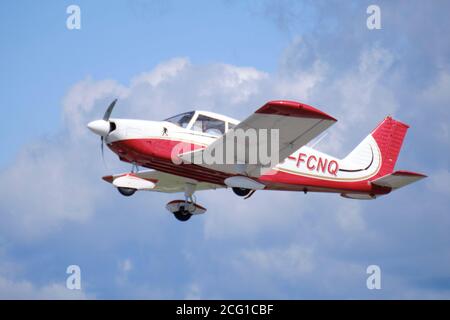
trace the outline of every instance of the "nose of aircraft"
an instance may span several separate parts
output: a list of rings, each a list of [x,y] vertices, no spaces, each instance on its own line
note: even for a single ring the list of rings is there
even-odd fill
[[[109,132],[110,128],[110,124],[108,121],[102,120],[96,120],[87,124],[87,127],[93,132],[101,136],[106,136]]]

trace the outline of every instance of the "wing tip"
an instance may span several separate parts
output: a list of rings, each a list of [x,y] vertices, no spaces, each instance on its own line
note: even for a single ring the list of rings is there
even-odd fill
[[[102,177],[103,180],[107,182],[112,183],[113,181],[113,176],[111,175],[106,176]]]
[[[427,178],[428,176],[422,173],[420,173],[404,170],[399,170],[394,172],[391,174],[398,176],[405,176],[412,177],[423,178]]]
[[[320,110],[309,105],[302,103],[294,101],[284,100],[274,100],[266,103],[266,104],[256,111],[256,113],[298,117],[315,118],[327,120],[335,122],[337,121],[335,118]]]

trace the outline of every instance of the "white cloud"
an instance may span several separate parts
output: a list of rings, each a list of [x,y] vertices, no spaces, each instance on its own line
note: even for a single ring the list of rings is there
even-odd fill
[[[443,152],[448,153],[448,147],[450,146],[449,131],[449,119],[450,111],[449,113],[450,91],[450,70],[442,68],[433,80],[429,86],[425,88],[421,95],[422,103],[422,111],[426,113],[426,116],[431,116],[434,123],[432,132],[433,136],[437,138],[437,140],[445,144],[446,147],[443,146]],[[423,117],[421,114],[419,117]]]
[[[202,299],[201,294],[201,290],[198,284],[194,283],[191,283],[189,286],[185,296],[186,301],[187,300],[198,300]]]
[[[423,95],[425,98],[431,101],[436,102],[438,106],[448,108],[448,101],[450,101],[450,92],[448,88],[450,88],[450,74],[448,70],[442,69],[439,73],[435,80],[429,87],[424,90]]]
[[[343,156],[343,151],[349,152],[365,136],[386,116],[394,114],[398,107],[393,90],[386,83],[390,75],[394,57],[387,49],[375,45],[362,51],[359,58],[359,62],[354,68],[334,79],[332,83],[327,83],[322,87],[317,89],[317,99],[336,111],[331,114],[339,120],[335,129],[330,132],[330,136],[321,145],[325,151]],[[321,100],[321,96],[327,97]]]
[[[317,89],[317,87],[325,78],[326,72],[328,67],[325,63],[319,60],[315,60],[310,69],[305,71],[300,70],[293,75],[289,76],[283,76],[278,79],[275,83],[275,91],[278,97],[295,97],[301,101],[305,101],[312,98],[311,97],[313,89]]]
[[[28,145],[17,157],[13,165],[3,171],[0,175],[3,182],[0,186],[0,191],[4,197],[0,205],[2,224],[0,228],[3,234],[23,239],[31,239],[45,235],[58,228],[61,223],[84,222],[95,212],[96,198],[99,193],[98,188],[94,186],[90,180],[92,163],[92,157],[87,157],[79,146],[58,142],[42,141],[32,145]]]
[[[96,81],[89,77],[72,86],[66,95],[63,100],[63,116],[66,128],[74,140],[89,135],[89,133],[86,129],[87,120],[101,117],[108,104],[115,98],[122,98],[128,95],[129,89],[113,80],[104,80]],[[100,106],[98,102],[103,102],[104,104]]]
[[[210,208],[210,212],[207,211],[208,217],[205,221],[204,230],[206,239],[221,239],[225,238],[230,239],[251,238],[271,231],[283,229],[290,225],[293,225],[301,219],[305,207],[298,207],[293,200],[293,194],[276,191],[258,191],[249,199],[238,198],[230,189],[225,190],[219,190],[208,193],[204,192],[198,195],[199,202]],[[274,210],[275,206],[279,210]]]
[[[145,72],[135,77],[131,81],[131,87],[137,86],[143,84],[148,84],[154,87],[159,85],[165,81],[175,78],[178,74],[191,65],[189,60],[186,58],[176,58],[162,63],[158,65],[152,70],[149,72]]]
[[[345,231],[353,232],[357,232],[364,231],[366,226],[362,215],[360,207],[358,202],[354,201],[346,201],[342,206],[337,208],[336,215],[336,219],[339,226]]]
[[[126,259],[122,261],[121,260],[119,264],[119,268],[123,273],[127,273],[129,272],[133,269],[133,265],[131,260],[130,259]]]
[[[247,102],[249,98],[260,93],[260,83],[268,78],[267,74],[254,68],[248,67],[239,67],[231,65],[219,64],[215,66],[211,66],[212,70],[217,72],[217,75],[215,75],[206,80],[203,86],[199,87],[198,95],[201,97],[210,99],[217,95],[225,95],[229,94],[228,99],[229,100],[228,104],[231,106]],[[221,107],[227,107],[225,104]]]
[[[242,272],[247,273],[260,273],[264,275],[275,274],[279,277],[294,280],[311,272],[315,266],[313,252],[312,248],[304,248],[298,245],[289,245],[291,246],[278,248],[262,248],[242,250],[241,252],[236,258],[234,262],[235,266]]]
[[[289,46],[285,50],[280,62],[280,69],[276,76],[272,78],[273,93],[279,98],[285,98],[293,100],[297,99],[303,102],[314,101],[314,94],[320,94],[318,90],[323,85],[329,70],[328,64],[320,58],[310,46],[300,37],[296,37]]]
[[[19,276],[23,269],[21,265],[8,259],[3,247],[0,250],[0,299],[81,299],[94,298],[93,294],[88,296],[84,290],[70,290],[66,288],[65,283],[66,278],[62,275],[61,282],[54,282],[54,281],[41,285],[37,285],[30,281]]]
[[[126,286],[130,285],[128,280],[130,272],[133,270],[133,265],[132,260],[128,258],[123,260],[119,261],[118,265],[119,273],[117,274],[115,279],[117,284],[123,287]]]
[[[447,170],[440,170],[435,172],[434,172],[428,177],[427,182],[427,186],[430,192],[441,194],[444,196],[450,196],[450,172]]]
[[[77,299],[86,299],[89,297],[81,290],[69,290],[63,284],[53,283],[39,287],[28,281],[24,280],[14,281],[10,279],[0,276],[0,299],[30,299],[34,300],[38,299],[40,300]]]

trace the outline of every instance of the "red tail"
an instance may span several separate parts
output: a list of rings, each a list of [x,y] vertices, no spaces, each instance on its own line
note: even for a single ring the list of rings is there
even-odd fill
[[[392,173],[400,151],[405,136],[409,126],[403,123],[393,119],[392,117],[388,116],[381,123],[371,134],[378,146],[381,152],[382,161],[381,168],[377,176],[383,176]]]

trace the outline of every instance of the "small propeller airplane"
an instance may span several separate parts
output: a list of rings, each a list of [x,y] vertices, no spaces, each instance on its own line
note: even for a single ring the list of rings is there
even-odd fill
[[[122,161],[132,164],[131,172],[105,176],[104,180],[112,184],[123,196],[131,196],[138,190],[153,191],[169,193],[184,192],[184,200],[173,200],[165,206],[179,221],[187,221],[194,215],[205,213],[206,209],[198,204],[194,196],[194,191],[230,188],[238,196],[248,198],[257,190],[274,190],[336,193],[351,199],[374,199],[426,177],[424,174],[394,169],[406,132],[409,126],[388,116],[352,151],[342,160],[314,149],[306,145],[338,120],[321,111],[304,103],[282,100],[268,102],[243,121],[207,111],[191,111],[177,115],[162,121],[150,121],[110,118],[117,99],[108,106],[103,119],[90,122],[87,127],[101,138],[102,157],[104,142]],[[192,162],[193,156],[200,155],[225,142],[226,137],[239,129],[260,131],[270,129],[278,129],[278,153],[279,163],[267,169],[262,162],[250,163],[247,158],[241,159],[234,158],[235,164],[200,163]],[[246,139],[234,142],[246,150],[255,151],[263,147],[260,143],[251,143]],[[191,152],[177,152],[175,148],[181,144],[189,145]],[[179,162],[173,160],[174,150]],[[151,169],[139,170],[139,166]]]

